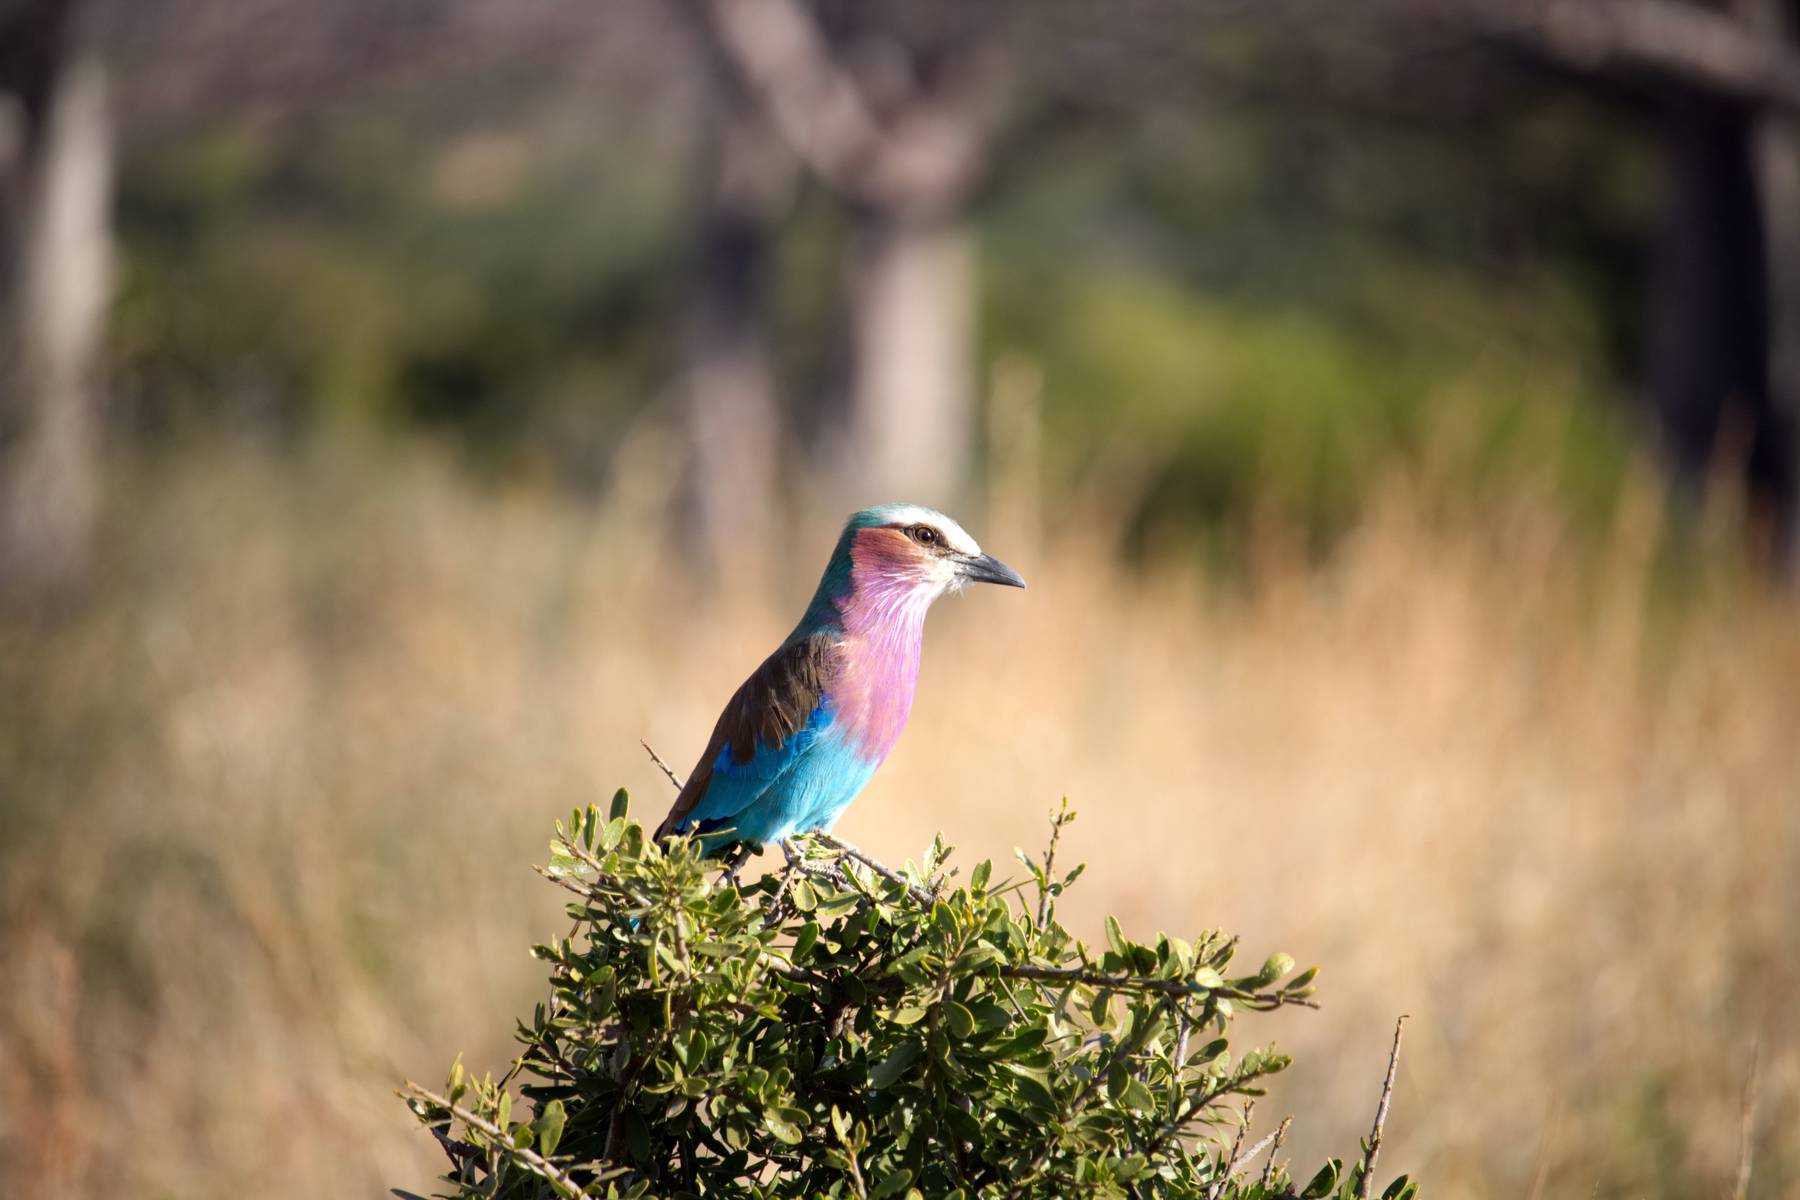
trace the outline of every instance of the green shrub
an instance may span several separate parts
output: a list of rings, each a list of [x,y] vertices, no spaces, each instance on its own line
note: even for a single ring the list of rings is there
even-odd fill
[[[1081,944],[1055,920],[1056,901],[1083,871],[1057,872],[1056,837],[1073,814],[1057,813],[1048,850],[1017,882],[997,882],[987,861],[953,883],[941,837],[920,864],[895,873],[827,839],[812,839],[784,870],[740,886],[683,839],[659,847],[627,813],[622,791],[608,816],[591,807],[558,826],[546,877],[572,893],[570,935],[535,952],[551,965],[552,995],[516,1033],[525,1050],[503,1078],[474,1080],[457,1061],[442,1095],[408,1084],[409,1104],[450,1155],[450,1196],[971,1197],[1147,1196],[1217,1200],[1358,1195],[1367,1158],[1347,1169],[1334,1159],[1298,1188],[1262,1143],[1247,1147],[1235,1098],[1259,1095],[1259,1082],[1289,1062],[1270,1048],[1233,1056],[1223,1035],[1235,1014],[1311,1002],[1313,970],[1293,975],[1293,959],[1278,953],[1253,971],[1232,973],[1236,940],[1217,933],[1133,943],[1109,917],[1104,951]],[[1384,1195],[1411,1198],[1415,1186],[1399,1178]]]

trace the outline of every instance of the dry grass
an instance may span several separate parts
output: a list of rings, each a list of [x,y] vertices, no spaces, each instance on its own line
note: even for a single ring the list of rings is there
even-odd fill
[[[1723,1194],[1736,1168],[1740,1092],[1753,1040],[1764,1046],[1754,1197],[1800,1193],[1800,1041],[1800,609],[1716,567],[1681,606],[1655,603],[1648,584],[1661,515],[1639,490],[1596,562],[1549,508],[1523,499],[1471,516],[1447,515],[1434,485],[1400,477],[1327,566],[1307,565],[1270,531],[1245,587],[1221,587],[1174,568],[1129,575],[1065,513],[1054,537],[1016,504],[976,528],[986,544],[1032,579],[1029,593],[975,592],[935,614],[914,727],[841,831],[882,858],[906,858],[944,826],[970,861],[1040,844],[1047,808],[1066,791],[1083,814],[1065,846],[1092,865],[1071,919],[1094,928],[1103,909],[1140,928],[1219,925],[1323,967],[1323,1010],[1261,1020],[1300,1062],[1260,1114],[1296,1113],[1295,1156],[1350,1150],[1369,1124],[1395,1013],[1413,1013],[1383,1163],[1423,1175],[1433,1196]],[[685,770],[727,691],[788,626],[829,534],[798,535],[779,588],[730,587],[716,600],[687,590],[655,551],[654,498],[638,479],[597,509],[547,495],[480,492],[434,464],[207,452],[170,467],[126,467],[109,533],[104,586],[87,612],[55,630],[4,629],[0,790],[0,1192],[16,1197],[374,1195],[390,1185],[426,1190],[436,1154],[389,1091],[403,1075],[433,1079],[455,1053],[498,1066],[507,1029],[540,990],[524,946],[553,927],[558,900],[531,875],[553,815],[625,783],[653,811],[667,790],[635,745],[643,735]]]

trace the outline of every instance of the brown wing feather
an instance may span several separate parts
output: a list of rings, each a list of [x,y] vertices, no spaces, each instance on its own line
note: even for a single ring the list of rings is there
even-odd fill
[[[761,746],[778,748],[807,725],[820,701],[836,660],[837,640],[825,633],[789,640],[767,658],[735,692],[723,710],[700,760],[689,775],[674,805],[654,834],[658,840],[666,838],[692,813],[706,795],[711,782],[713,766],[722,750],[729,745],[734,763],[748,763]]]

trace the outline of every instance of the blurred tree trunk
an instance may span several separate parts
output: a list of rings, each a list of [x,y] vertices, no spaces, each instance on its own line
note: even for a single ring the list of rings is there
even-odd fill
[[[974,266],[970,235],[961,220],[916,221],[890,211],[872,210],[858,215],[848,274],[848,303],[853,361],[846,415],[852,477],[870,503],[923,499],[949,507],[967,480],[973,413]]]
[[[64,0],[15,0],[0,10],[0,585],[16,598],[49,599],[80,583],[87,569],[98,502],[96,362],[107,292],[112,133],[103,66],[81,45],[79,4]]]
[[[1767,253],[1753,150],[1755,113],[1736,103],[1683,89],[1672,97],[1663,134],[1668,175],[1669,207],[1663,234],[1652,357],[1652,393],[1672,461],[1682,484],[1698,491],[1719,452],[1733,454],[1754,471],[1758,457],[1754,447],[1765,440],[1770,399]],[[1720,446],[1721,431],[1728,432],[1742,444]]]
[[[723,103],[717,107],[704,149],[704,198],[684,340],[686,363],[684,420],[693,460],[684,480],[684,523],[693,555],[713,574],[749,567],[762,560],[772,522],[780,448],[780,418],[767,331],[768,267],[776,227],[791,189],[792,159],[770,130],[752,117]]]
[[[939,46],[921,47],[879,24],[883,13],[850,5],[832,10],[831,28],[797,0],[688,0],[721,71],[769,121],[805,168],[852,212],[854,231],[845,277],[849,376],[827,442],[840,487],[862,499],[913,499],[948,504],[965,484],[974,428],[972,338],[975,275],[964,218],[967,197],[985,164],[1004,79],[987,39],[960,28]]]
[[[1774,524],[1775,553],[1783,558],[1789,572],[1800,566],[1800,502],[1795,496],[1800,468],[1800,111],[1772,109],[1761,124],[1755,149],[1763,212],[1767,225],[1770,278],[1770,378],[1773,427],[1770,450],[1785,462],[1788,491],[1784,520]],[[1789,45],[1800,45],[1800,0],[1747,0],[1747,19],[1767,37]]]
[[[1800,463],[1796,457],[1792,363],[1800,345],[1800,330],[1795,329],[1795,236],[1800,204],[1791,180],[1792,118],[1778,108],[1753,105],[1713,91],[1674,83],[1664,133],[1670,192],[1656,317],[1652,391],[1679,487],[1697,493],[1716,465],[1742,471],[1754,540],[1769,562],[1785,569],[1793,549],[1800,488]],[[1780,44],[1785,35],[1782,0],[1736,0],[1731,13],[1748,33]]]
[[[1679,491],[1697,499],[1710,472],[1725,466],[1741,474],[1748,494],[1753,536],[1775,565],[1792,568],[1800,547],[1800,222],[1800,0],[1385,0],[1392,13],[1472,28],[1586,80],[1627,84],[1628,95],[1642,96],[1646,83],[1663,101],[1662,137],[1669,193],[1653,307],[1650,396]]]

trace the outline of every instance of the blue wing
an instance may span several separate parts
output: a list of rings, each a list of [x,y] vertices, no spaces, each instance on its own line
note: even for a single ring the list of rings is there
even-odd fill
[[[789,786],[796,774],[809,774],[804,768],[809,757],[817,752],[820,738],[830,726],[832,715],[828,704],[823,701],[816,706],[803,727],[781,744],[759,743],[748,762],[736,762],[730,747],[722,748],[711,765],[710,782],[683,827],[705,835],[730,833],[716,839],[716,845],[737,840],[765,845],[795,832],[806,815],[804,789]],[[708,837],[708,852],[714,848],[715,840]]]
[[[820,740],[832,723],[833,710],[824,688],[835,661],[835,639],[817,634],[791,639],[767,659],[736,692],[721,715],[707,749],[657,833],[658,838],[681,832],[720,833],[730,830],[732,834],[708,841],[709,852],[733,840],[766,843],[795,831],[803,817],[807,789],[783,786],[783,781],[820,746]]]

